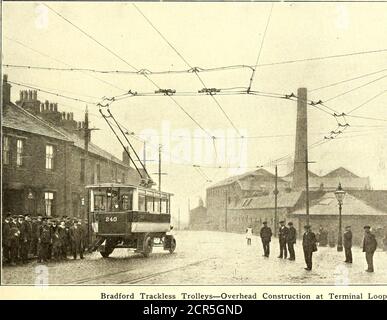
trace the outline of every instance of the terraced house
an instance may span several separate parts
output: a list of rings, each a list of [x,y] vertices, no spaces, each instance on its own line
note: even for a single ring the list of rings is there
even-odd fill
[[[37,91],[21,91],[19,100],[15,103],[11,103],[11,86],[7,81],[7,76],[4,74],[2,96],[2,198],[3,212],[10,212],[14,214],[30,213],[34,215],[40,214],[48,216],[60,216],[64,215],[80,217],[86,217],[87,207],[87,194],[84,185],[102,182],[110,182],[127,183],[136,185],[140,182],[138,175],[134,168],[130,167],[128,155],[123,151],[123,158],[119,159],[91,142],[91,137],[85,133],[85,129],[87,118],[82,122],[75,121],[73,113],[60,112],[56,103],[38,101]]]

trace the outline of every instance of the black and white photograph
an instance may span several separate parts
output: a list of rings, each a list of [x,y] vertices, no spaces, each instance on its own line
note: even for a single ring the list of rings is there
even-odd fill
[[[217,290],[252,288],[323,286],[342,287],[362,286],[386,292],[387,278],[387,2],[240,2],[6,1],[2,3],[1,142],[1,282],[4,292],[16,286],[68,286],[85,287],[118,285],[126,288],[166,286],[170,291],[181,286],[208,286]]]

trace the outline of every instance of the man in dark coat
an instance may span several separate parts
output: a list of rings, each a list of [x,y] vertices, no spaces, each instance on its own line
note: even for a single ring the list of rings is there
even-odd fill
[[[58,227],[58,232],[61,245],[61,258],[63,259],[67,259],[67,244],[69,235],[68,234],[68,230],[66,230],[65,222],[63,219],[60,223],[60,224]]]
[[[18,258],[19,244],[20,233],[19,226],[17,222],[17,218],[18,217],[14,216],[11,223],[10,224],[9,238],[10,250],[10,261],[11,265],[15,266]]]
[[[83,243],[83,232],[82,227],[78,225],[78,221],[74,219],[74,223],[73,225],[70,229],[70,237],[72,245],[74,259],[78,258],[77,257],[78,252],[79,254],[81,259],[83,259],[83,247],[82,249]]]
[[[367,260],[368,267],[366,271],[369,272],[374,272],[373,259],[374,252],[376,251],[377,246],[377,242],[374,234],[372,234],[370,230],[372,228],[369,226],[364,226],[364,231],[363,248],[363,252],[365,252],[366,262]]]
[[[19,220],[20,228],[20,252],[21,262],[24,264],[28,262],[28,255],[31,243],[32,237],[32,228],[30,216],[31,215],[27,214],[23,217],[24,216],[20,216]]]
[[[35,257],[37,256],[38,252],[38,232],[40,225],[40,223],[36,217],[32,217],[31,225],[32,235],[30,250],[32,255]]]
[[[278,233],[279,242],[280,250],[280,255],[277,257],[286,259],[287,257],[287,243],[288,229],[285,225],[285,221],[280,221],[280,225]]]
[[[40,226],[39,233],[38,244],[39,242],[39,257],[38,262],[47,262],[49,258],[48,256],[49,254],[49,247],[52,243],[52,239],[51,230],[47,222],[47,218],[43,218],[42,221],[42,225]]]
[[[2,244],[3,256],[4,262],[10,262],[10,229],[11,229],[10,225],[11,215],[9,214],[8,213],[4,220],[2,226]]]
[[[352,235],[351,226],[347,226],[345,229],[345,231],[343,236],[344,240],[343,242],[345,253],[345,263],[352,263],[352,250],[351,252],[352,244]]]
[[[270,253],[270,244],[272,235],[272,231],[270,227],[267,226],[267,221],[263,222],[263,226],[260,231],[260,235],[263,246],[264,254],[265,257],[269,257]]]
[[[297,236],[297,232],[295,228],[294,227],[292,222],[289,222],[288,225],[289,226],[288,231],[287,239],[286,241],[288,246],[289,254],[290,255],[289,260],[294,261],[295,259],[295,255],[294,246],[296,242]]]
[[[312,260],[313,252],[317,251],[317,241],[316,236],[311,230],[311,226],[307,225],[304,227],[305,231],[303,237],[303,244],[302,242],[305,260],[307,267],[304,269],[310,271],[312,270]]]

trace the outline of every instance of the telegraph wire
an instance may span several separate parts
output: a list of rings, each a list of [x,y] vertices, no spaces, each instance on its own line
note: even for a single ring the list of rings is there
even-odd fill
[[[137,11],[159,35],[169,46],[179,57],[189,68],[194,69],[191,65],[183,56],[160,31],[150,20],[137,6],[134,2],[132,5]],[[218,107],[231,125],[237,133],[241,136],[239,130],[231,119],[217,99],[214,96],[210,91],[210,94],[209,94]],[[207,89],[207,87],[205,83],[198,73],[197,74],[196,70],[193,72],[205,89]],[[216,150],[215,141],[214,143],[215,150]]]
[[[381,73],[387,71],[387,69],[382,69],[371,73],[364,74],[359,76],[344,80],[327,85],[316,88],[309,90],[308,89],[309,93],[319,90],[332,87],[337,85],[356,80],[366,77],[376,74]]]
[[[325,99],[324,101],[325,103],[342,96],[352,92],[356,90],[360,89],[370,84],[374,83],[387,77],[387,75],[385,75],[383,76],[378,78],[361,85],[351,89],[345,92],[339,94],[328,99]]]
[[[348,112],[347,111],[347,115],[348,115],[353,112],[357,110],[370,102],[382,95],[386,93],[387,91],[387,90],[383,90],[383,91],[372,97],[358,106],[354,108]]]
[[[269,14],[267,20],[266,25],[262,39],[258,53],[256,61],[255,66],[253,69],[249,82],[249,85],[247,91],[249,92],[251,88],[254,78],[255,74],[258,64],[261,53],[265,39],[267,31],[270,21],[272,13],[273,8],[274,6],[274,2],[272,2]]]
[[[8,83],[19,86],[31,89],[37,90],[37,91],[52,95],[63,98],[79,102],[87,103],[88,104],[97,105],[97,103],[92,101],[88,101],[81,99],[76,98],[60,94],[52,92],[42,89],[26,84],[16,82],[8,80]]]
[[[73,68],[68,64],[60,60],[50,56],[33,48],[28,46],[22,42],[21,41],[4,36],[4,38],[8,40],[16,43],[23,47],[24,47],[40,55],[55,61],[61,64],[65,65],[70,68]],[[123,89],[109,82],[99,78],[93,75],[91,75],[87,73],[82,70],[79,70],[87,76],[95,79],[114,88],[119,90],[124,91]],[[32,67],[31,66],[27,66],[26,65],[27,69],[32,69]],[[57,68],[51,68],[54,70]],[[15,65],[15,67],[19,67],[17,66]]]

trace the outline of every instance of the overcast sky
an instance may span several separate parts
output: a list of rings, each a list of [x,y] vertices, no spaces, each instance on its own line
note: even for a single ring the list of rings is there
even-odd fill
[[[255,65],[261,43],[262,47],[258,64],[262,64],[375,50],[387,49],[387,3],[276,3],[273,7],[264,42],[262,42],[271,7],[271,3],[136,3],[141,10],[191,66],[206,68],[230,65]],[[294,152],[296,102],[259,96],[232,95],[216,97],[228,116],[245,137],[283,135],[256,139],[235,139],[236,132],[210,96],[175,97],[176,101],[204,128],[216,136],[226,136],[230,139],[216,139],[214,148],[212,140],[168,97],[133,97],[112,104],[111,109],[119,121],[132,131],[149,140],[148,158],[156,159],[158,142],[164,143],[163,170],[169,174],[163,177],[163,189],[175,193],[175,211],[179,206],[184,218],[187,210],[187,198],[191,198],[191,208],[196,206],[199,197],[211,183],[205,180],[218,181],[239,170],[209,168],[195,169],[191,164],[254,167]],[[252,86],[253,90],[285,94],[296,93],[298,87],[306,87],[310,90],[370,73],[374,74],[327,88],[309,92],[309,98],[315,101],[326,100],[361,86],[365,86],[333,99],[325,104],[339,112],[348,112],[380,93],[378,97],[356,110],[353,115],[386,119],[387,81],[387,51],[345,57],[257,67]],[[18,3],[4,2],[3,7],[3,64],[55,67],[75,67],[108,70],[133,70],[127,64],[104,49],[40,3]],[[52,8],[92,36],[137,69],[160,70],[185,70],[189,68],[137,11],[130,3],[69,3],[47,3]],[[347,117],[350,128],[336,139],[310,150],[310,159],[317,162],[309,168],[320,175],[342,166],[361,176],[369,176],[374,189],[387,188],[387,138],[386,121]],[[100,101],[101,97],[118,95],[130,89],[139,92],[152,92],[157,88],[142,75],[125,75],[4,68],[11,81],[24,83],[58,93],[96,102]],[[199,74],[208,88],[248,87],[251,72],[248,68]],[[333,116],[313,107],[309,107],[309,143],[317,142],[338,126]],[[204,87],[193,73],[167,75],[150,75],[151,79],[161,88],[171,88],[180,91],[196,91]],[[97,106],[89,104],[91,125],[102,129],[92,133],[92,141],[116,155],[121,156],[120,147],[99,115]],[[73,111],[76,119],[81,121],[86,104],[38,92],[39,99],[58,102],[60,111]],[[20,88],[14,84],[12,99],[17,101]],[[157,172],[157,163],[148,162],[150,173]],[[279,167],[280,174],[287,174],[291,167],[284,165]],[[141,153],[142,143],[133,140],[137,150]],[[205,138],[178,138],[182,135]],[[171,135],[159,141],[160,136]],[[291,162],[285,159],[282,164]]]

